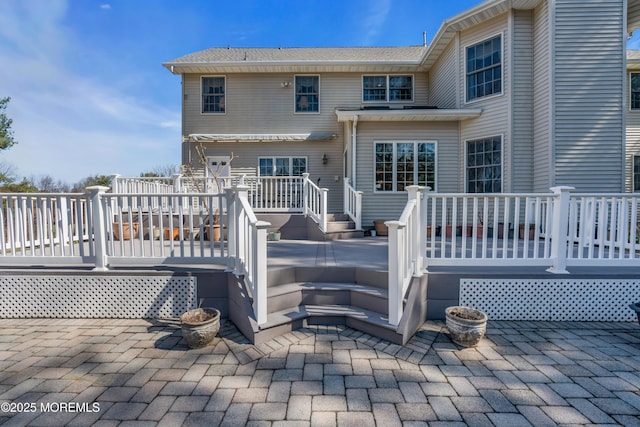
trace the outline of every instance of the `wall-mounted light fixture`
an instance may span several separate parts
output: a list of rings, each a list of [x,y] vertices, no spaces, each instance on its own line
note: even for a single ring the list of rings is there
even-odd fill
[[[288,81],[285,81],[281,82],[281,87],[283,88],[290,87],[292,84],[292,82]]]
[[[325,166],[328,162],[328,158],[326,154],[327,153],[323,154],[322,158],[322,162]]]

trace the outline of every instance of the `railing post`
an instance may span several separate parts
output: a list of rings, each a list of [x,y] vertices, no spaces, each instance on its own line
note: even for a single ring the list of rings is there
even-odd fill
[[[427,232],[428,226],[431,226],[431,233],[436,233],[435,228],[435,224],[431,224],[428,216],[429,210],[428,208],[429,204],[429,198],[431,191],[431,186],[421,187],[421,200],[416,201],[421,205],[419,209],[420,217],[419,216],[421,234],[419,247],[420,251],[419,253],[421,257],[421,266],[422,272],[426,272],[428,268],[427,245]],[[444,228],[441,232],[443,237],[445,234]]]
[[[570,192],[576,188],[567,186],[557,186],[549,189],[554,193],[554,198],[551,231],[551,252],[552,266],[547,271],[556,274],[570,274],[566,269],[566,263],[568,239],[567,229],[568,224]]]
[[[421,212],[421,195],[422,187],[416,185],[412,185],[405,188],[408,193],[408,200],[415,200],[415,204],[417,225],[417,235],[415,235],[416,230],[410,230],[408,235],[410,248],[410,253],[416,259],[413,260],[414,269],[413,274],[417,276],[422,273],[423,261],[424,256],[422,253],[421,248],[426,247],[426,224],[423,224]]]
[[[355,191],[355,208],[354,206],[355,212],[355,222],[354,220],[356,230],[361,230],[362,228],[361,223],[362,225],[362,213],[361,215],[362,209],[361,210],[362,202],[362,191]]]
[[[343,213],[348,214],[351,212],[351,205],[350,182],[350,178],[346,177],[344,177],[343,188]]]
[[[404,230],[404,226],[398,221],[389,221],[385,222],[388,228],[388,287],[389,309],[389,324],[396,326],[399,324],[403,311],[402,306],[403,302],[402,287],[403,278],[402,265],[403,265],[402,256],[405,253],[402,248],[405,243],[401,235]]]
[[[182,174],[178,173],[175,173],[171,175],[173,183],[173,192],[176,193],[181,193],[182,191],[182,179],[181,181]]]
[[[112,193],[116,194],[119,193],[123,193],[127,191],[121,191],[120,185],[121,181],[121,175],[119,174],[112,174],[111,185]]]
[[[95,264],[94,271],[107,271],[108,269],[107,253],[106,248],[107,234],[107,230],[105,226],[105,216],[101,197],[110,187],[98,186],[86,187],[86,189],[90,194],[92,208],[92,212],[91,210],[94,239],[95,251]]]
[[[321,223],[320,225],[323,232],[327,232],[327,211],[328,197],[328,193],[329,189],[325,188],[320,189],[321,192],[320,197],[321,195],[320,210],[320,219]]]
[[[253,273],[253,278],[255,290],[254,301],[254,311],[258,325],[266,323],[267,319],[267,229],[271,224],[268,222],[258,221],[255,226],[254,230],[253,259],[254,264]]]
[[[238,217],[236,209],[237,205],[236,203],[237,197],[235,187],[225,189],[225,193],[227,205],[227,236],[228,240],[227,247],[227,271],[233,271],[235,268],[235,261],[237,257],[237,239]]]
[[[309,182],[310,182],[309,177],[309,173],[304,173],[302,174],[303,180],[303,214],[308,217],[310,201],[309,199],[310,197]]]

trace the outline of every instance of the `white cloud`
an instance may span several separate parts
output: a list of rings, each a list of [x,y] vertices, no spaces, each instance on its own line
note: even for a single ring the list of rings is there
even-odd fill
[[[13,163],[21,176],[46,175],[72,183],[89,175],[115,173],[136,174],[162,164],[180,163],[180,111],[171,110],[128,89],[126,93],[117,88],[118,79],[131,78],[118,73],[103,77],[85,74],[74,67],[76,54],[85,50],[79,44],[83,37],[72,33],[62,24],[67,8],[64,0],[48,0],[46,9],[38,0],[1,0],[0,5],[0,56],[6,66],[0,67],[0,97],[11,96],[8,112],[13,121],[13,130],[18,144],[2,154],[0,160]]]
[[[365,36],[363,43],[365,45],[370,45],[374,44],[386,20],[391,11],[391,0],[379,0],[368,3],[368,7],[369,9],[367,14],[363,17],[362,23]]]
[[[101,4],[100,7],[100,9],[106,10],[110,10],[111,9],[111,5],[109,4]]]

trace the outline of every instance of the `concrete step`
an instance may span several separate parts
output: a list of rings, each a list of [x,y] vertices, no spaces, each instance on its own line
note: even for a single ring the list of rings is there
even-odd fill
[[[397,343],[402,341],[401,335],[396,332],[394,327],[388,323],[388,317],[383,314],[353,306],[333,305],[317,305],[307,304],[269,314],[266,323],[260,326],[260,334],[264,332],[265,336],[272,334],[271,330],[281,333],[288,328],[292,330],[312,324],[343,324],[381,338]]]
[[[365,309],[378,312],[384,315],[388,314],[388,299],[387,290],[376,287],[353,283],[329,282],[296,282],[268,288],[268,301],[267,306],[270,313],[288,309],[303,305],[335,305],[354,306]]]
[[[354,230],[347,230],[331,231],[324,234],[324,241],[333,240],[343,240],[356,238],[360,238],[364,237],[364,230],[358,230],[352,229]]]
[[[345,220],[346,221],[328,221],[327,224],[327,233],[339,231],[355,230],[355,224],[354,222]]]
[[[358,267],[332,267],[310,266],[308,267],[286,267],[274,269],[269,269],[267,273],[267,286],[270,287],[299,282],[313,282],[352,283],[384,289],[388,289],[388,272]]]

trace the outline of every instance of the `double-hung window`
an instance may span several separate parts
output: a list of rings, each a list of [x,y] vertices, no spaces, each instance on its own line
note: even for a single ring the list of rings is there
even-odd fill
[[[488,96],[502,93],[502,37],[500,35],[472,46],[466,48],[466,100],[467,102]]]
[[[226,110],[225,105],[225,90],[226,83],[224,75],[219,77],[201,77],[202,96],[201,111],[203,114],[208,113],[225,113]]]
[[[382,192],[404,191],[407,186],[414,185],[429,186],[435,190],[436,168],[436,142],[423,142],[404,141],[400,142],[375,142],[375,191]]]
[[[259,176],[301,176],[302,174],[307,172],[307,157],[261,157],[259,160]]]
[[[400,102],[413,101],[413,75],[365,75],[363,78],[363,102]]]
[[[631,73],[630,78],[630,110],[640,110],[640,73]]]
[[[467,192],[472,193],[496,193],[502,191],[502,140],[501,135],[489,138],[467,141],[467,160],[466,164],[467,186]]]
[[[319,76],[295,76],[295,113],[319,113],[319,92],[320,80]]]
[[[635,155],[633,158],[633,191],[636,192],[640,192],[640,155]]]

